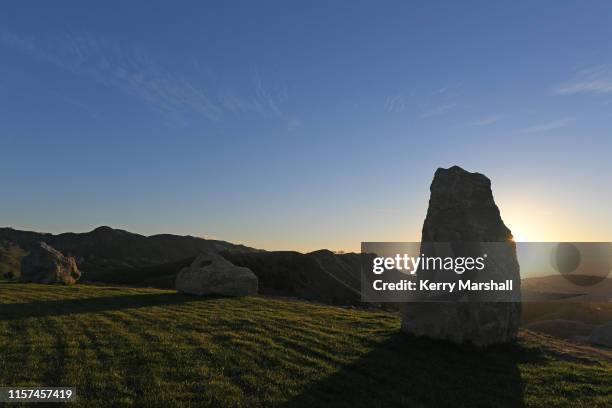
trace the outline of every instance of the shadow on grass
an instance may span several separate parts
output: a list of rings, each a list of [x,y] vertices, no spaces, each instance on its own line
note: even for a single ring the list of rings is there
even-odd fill
[[[397,333],[351,364],[341,367],[337,372],[310,386],[305,391],[286,402],[282,407],[311,407],[318,406],[351,407],[402,406],[415,407],[524,407],[523,384],[518,367],[519,362],[543,363],[545,357],[536,350],[516,345],[511,345],[479,349],[413,337]]]
[[[27,303],[18,303],[0,304],[0,321],[18,320],[23,318],[38,317],[59,316],[120,310],[154,306],[183,304],[188,302],[201,301],[213,299],[212,297],[198,297],[174,293],[158,294],[127,295],[70,299],[36,301]]]

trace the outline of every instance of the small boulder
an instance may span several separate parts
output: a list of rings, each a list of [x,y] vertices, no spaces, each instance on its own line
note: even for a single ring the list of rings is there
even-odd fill
[[[257,294],[258,286],[258,278],[251,270],[245,267],[240,267],[233,264],[221,256],[215,253],[205,253],[198,256],[190,266],[182,269],[179,273],[176,279],[176,288],[179,292],[197,295],[249,296]]]
[[[612,348],[612,320],[604,325],[596,327],[592,332],[589,339],[590,343],[596,345],[608,347]]]
[[[80,278],[81,272],[78,270],[75,258],[66,256],[46,243],[42,242],[33,247],[28,255],[23,258],[21,262],[21,271],[20,282],[26,282],[50,284],[59,283],[68,285],[73,284]]]

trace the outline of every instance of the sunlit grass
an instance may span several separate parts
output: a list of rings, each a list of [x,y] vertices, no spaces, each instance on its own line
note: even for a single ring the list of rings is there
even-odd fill
[[[499,347],[482,351],[407,337],[399,333],[400,317],[394,313],[325,306],[299,301],[258,297],[238,298],[197,298],[156,289],[78,285],[71,287],[2,283],[0,287],[0,386],[76,386],[80,403],[90,406],[133,404],[140,406],[348,406],[532,406],[603,407],[612,405],[612,365],[599,360],[559,358],[540,340],[522,340],[517,346]]]

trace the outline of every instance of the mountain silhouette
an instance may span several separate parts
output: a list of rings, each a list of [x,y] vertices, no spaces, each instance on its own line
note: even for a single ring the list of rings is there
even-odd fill
[[[352,253],[336,254],[328,250],[320,250],[304,254],[293,251],[265,251],[223,241],[168,234],[147,236],[103,226],[86,233],[74,233],[52,234],[18,230],[11,228],[0,228],[0,247],[11,248],[12,252],[22,254],[40,242],[45,242],[66,255],[75,257],[79,268],[83,273],[80,282],[88,282],[169,288],[174,288],[176,276],[181,269],[189,265],[200,252],[218,252],[235,265],[247,267],[257,275],[260,283],[260,294],[306,299],[331,304],[360,304],[360,278],[361,264],[368,255]]]
[[[106,226],[101,226],[89,232],[53,234],[18,230],[11,228],[0,228],[0,242],[11,243],[27,251],[39,242],[45,242],[65,254],[76,258],[80,269],[87,273],[94,273],[116,269],[133,268],[139,268],[181,260],[202,252],[238,251],[251,252],[257,251],[256,249],[219,240],[212,240],[189,236],[181,236],[169,234],[146,236]]]

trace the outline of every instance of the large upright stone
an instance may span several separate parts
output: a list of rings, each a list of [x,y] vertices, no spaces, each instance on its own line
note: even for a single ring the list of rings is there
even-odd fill
[[[449,271],[417,271],[417,280],[430,279],[437,282],[456,281],[488,282],[492,280],[502,282],[508,279],[513,280],[514,291],[506,293],[497,292],[471,291],[456,292],[435,298],[438,294],[420,294],[415,302],[405,304],[402,308],[402,330],[415,335],[461,343],[469,343],[480,346],[513,341],[517,336],[520,319],[520,277],[515,245],[510,231],[503,222],[492,195],[490,179],[481,174],[468,172],[457,166],[446,169],[439,168],[436,172],[430,190],[431,194],[426,218],[422,229],[421,252],[425,257],[480,257],[486,254],[486,267],[482,271],[474,270],[459,275]]]
[[[258,286],[258,278],[251,270],[245,267],[236,266],[220,255],[212,252],[202,254],[197,257],[190,266],[182,269],[177,276],[176,281],[176,288],[179,292],[198,295],[244,296],[257,294]]]
[[[42,242],[33,247],[28,255],[23,258],[21,262],[21,271],[20,282],[27,282],[53,284],[51,283],[74,284],[80,278],[81,274],[73,257],[66,256],[46,243]]]

